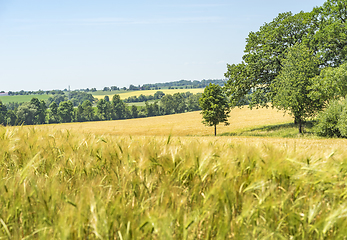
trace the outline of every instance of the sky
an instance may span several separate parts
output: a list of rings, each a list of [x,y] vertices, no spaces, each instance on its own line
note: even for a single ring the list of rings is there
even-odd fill
[[[315,6],[322,6],[324,0],[293,0],[289,1],[277,0],[178,0],[172,1],[130,0],[126,1],[110,0],[0,0],[0,91],[39,90],[65,89],[69,86],[73,89],[95,88],[102,89],[107,86],[127,87],[131,84],[138,85],[182,80],[222,79],[227,68],[227,63],[232,64],[241,62],[247,36],[249,32],[258,30],[265,22],[269,22],[280,13],[290,11],[294,13],[311,11]]]

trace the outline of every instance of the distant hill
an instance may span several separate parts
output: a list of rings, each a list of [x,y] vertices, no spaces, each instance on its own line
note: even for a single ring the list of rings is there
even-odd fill
[[[204,79],[200,81],[196,80],[190,81],[192,80],[183,80],[168,82],[163,83],[147,84],[142,85],[139,89],[146,90],[164,88],[173,88],[177,87],[194,88],[205,88],[210,83],[217,84],[223,87],[227,80],[225,79],[210,79],[206,80]],[[129,90],[131,90],[130,88],[129,86]]]

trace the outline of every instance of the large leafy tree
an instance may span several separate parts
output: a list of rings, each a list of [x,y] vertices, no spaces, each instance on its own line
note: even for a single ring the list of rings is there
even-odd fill
[[[314,115],[314,114],[323,107],[321,100],[315,100],[309,97],[311,87],[313,84],[313,78],[318,74],[318,60],[306,46],[302,44],[297,44],[287,50],[286,58],[283,61],[283,67],[280,73],[270,85],[271,89],[277,93],[273,99],[273,105],[277,108],[287,111],[294,116],[299,127],[299,133],[302,133],[302,125],[305,119]]]
[[[229,125],[228,120],[230,110],[228,101],[224,93],[222,88],[218,85],[210,83],[204,90],[204,92],[199,100],[200,106],[202,110],[201,114],[203,115],[203,123],[208,126],[214,126],[214,135],[216,136],[217,132],[216,127],[219,123],[224,123],[225,125]]]
[[[312,50],[315,55],[319,56],[320,62],[320,67],[331,66],[336,67],[346,61],[347,57],[347,26],[346,22],[347,16],[347,0],[328,0],[320,7],[316,7],[312,11],[307,13],[301,12],[294,15],[290,12],[280,14],[269,23],[265,23],[257,32],[250,32],[246,41],[245,53],[240,64],[235,64],[227,65],[227,71],[224,76],[229,79],[226,85],[227,92],[231,99],[231,104],[240,106],[246,104],[246,95],[251,93],[251,99],[250,106],[265,106],[270,102],[276,94],[270,86],[271,84],[281,71],[285,57],[286,50],[297,43],[303,43]]]
[[[311,22],[311,26],[315,27],[315,32],[312,45],[316,46],[316,49],[322,60],[322,64],[325,66],[330,66],[334,67],[338,66],[346,61],[347,57],[347,0],[327,0],[322,6],[314,8],[310,15],[312,15]]]
[[[292,46],[297,42],[302,42],[305,37],[309,35],[310,31],[307,22],[310,18],[309,14],[301,12],[294,15],[290,12],[279,14],[272,22],[266,23],[256,32],[250,32],[248,36],[242,63],[229,65],[225,76],[229,79],[226,85],[228,95],[230,95],[232,104],[240,106],[246,103],[246,95],[252,92],[251,106],[256,105],[265,106],[271,98],[271,90],[270,85],[281,71],[286,49]]]

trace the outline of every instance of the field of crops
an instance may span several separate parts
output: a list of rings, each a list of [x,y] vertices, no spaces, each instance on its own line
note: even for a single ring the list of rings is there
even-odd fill
[[[45,95],[24,95],[6,96],[0,96],[0,101],[2,101],[2,103],[6,104],[10,102],[19,102],[17,103],[26,102],[30,102],[30,100],[34,97],[38,98],[40,100],[46,100],[52,95],[48,95],[44,94]]]
[[[347,139],[231,137],[225,136],[213,137],[213,128],[202,126],[199,112],[130,120],[16,127],[0,127],[0,239],[344,239],[347,234],[347,155]],[[281,112],[269,109],[250,110],[246,109],[234,109],[231,113],[230,126],[217,128],[221,133],[236,132],[257,126],[284,123],[293,120]]]
[[[197,88],[195,89],[169,89],[151,90],[131,91],[116,93],[118,94],[119,94],[121,99],[124,99],[133,96],[139,96],[142,94],[146,96],[150,95],[154,95],[157,91],[161,91],[165,93],[165,94],[184,93],[189,91],[190,92],[194,94],[199,93],[201,93],[205,90],[202,88]],[[100,99],[104,98],[106,95],[110,97],[111,100],[112,98],[112,97],[115,93],[103,94],[99,93],[97,94],[93,94],[94,97]]]
[[[343,238],[347,233],[347,193],[346,189],[347,159],[346,140],[265,139],[259,138],[207,137],[158,137],[103,136],[92,134],[82,134],[77,130],[64,130],[29,127],[0,128],[1,159],[0,170],[0,206],[0,237],[4,239],[148,239],[288,239],[332,239]]]

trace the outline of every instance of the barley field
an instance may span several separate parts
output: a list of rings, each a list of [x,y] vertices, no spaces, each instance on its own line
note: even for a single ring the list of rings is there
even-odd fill
[[[176,115],[118,121],[87,123],[13,127],[0,127],[0,239],[297,239],[345,239],[347,235],[347,156],[346,139],[293,138],[213,136],[212,128],[202,126],[199,112]],[[219,131],[238,131],[257,125],[276,124],[293,120],[279,111],[263,110],[234,109],[230,118],[231,125]]]

